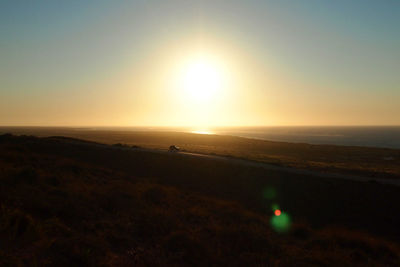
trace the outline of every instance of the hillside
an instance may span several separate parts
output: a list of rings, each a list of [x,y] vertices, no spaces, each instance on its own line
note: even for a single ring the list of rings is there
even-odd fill
[[[172,154],[160,154],[132,149],[126,149],[69,138],[56,137],[40,138],[29,136],[1,135],[0,140],[0,241],[0,265],[40,265],[77,266],[93,265],[116,266],[207,265],[237,266],[242,265],[326,265],[330,266],[357,265],[400,265],[400,188],[386,185],[335,180],[288,174],[205,159],[177,157]],[[278,209],[283,212],[278,217],[273,213]]]
[[[349,146],[323,145],[314,145],[302,143],[294,143],[267,141],[230,136],[208,135],[174,132],[138,132],[123,130],[109,130],[105,129],[95,130],[84,128],[68,128],[22,127],[0,127],[0,133],[31,134],[37,136],[66,136],[109,144],[119,143],[157,149],[166,149],[172,144],[177,145],[186,151],[235,157],[270,163],[282,166],[287,166],[304,169],[318,170],[323,172],[344,173],[371,177],[372,179],[391,178],[400,178],[400,149],[395,149]]]

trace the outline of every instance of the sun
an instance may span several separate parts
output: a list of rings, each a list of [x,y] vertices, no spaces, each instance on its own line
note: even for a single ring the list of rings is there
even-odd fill
[[[215,95],[219,93],[223,86],[223,73],[222,69],[216,61],[202,57],[191,61],[185,66],[183,70],[182,81],[184,91],[188,94],[190,98],[200,101],[211,100]]]
[[[191,53],[183,53],[172,59],[165,76],[169,81],[170,85],[166,86],[165,95],[168,99],[168,109],[179,117],[184,121],[181,125],[189,125],[195,130],[204,132],[220,118],[225,115],[232,100],[232,80],[231,63],[224,57],[222,53],[208,52],[193,52]]]

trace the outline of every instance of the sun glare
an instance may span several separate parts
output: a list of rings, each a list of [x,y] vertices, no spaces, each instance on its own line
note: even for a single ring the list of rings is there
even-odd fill
[[[208,135],[212,135],[213,133],[214,132],[203,130],[194,130],[189,133],[199,134]]]
[[[189,125],[197,130],[202,130],[216,124],[216,121],[220,121],[229,108],[234,90],[232,79],[232,68],[230,63],[225,58],[222,52],[218,53],[212,52],[191,52],[185,53],[174,59],[174,64],[169,64],[169,72],[166,76],[169,80],[171,85],[169,91],[170,102],[175,104],[170,106],[171,111],[184,121],[182,125]],[[200,131],[197,133],[208,134],[208,131]]]
[[[184,91],[193,99],[200,101],[207,101],[211,100],[221,90],[223,86],[223,72],[221,67],[215,62],[209,59],[205,58],[197,58],[187,64],[184,68],[182,77],[183,81],[182,82]]]

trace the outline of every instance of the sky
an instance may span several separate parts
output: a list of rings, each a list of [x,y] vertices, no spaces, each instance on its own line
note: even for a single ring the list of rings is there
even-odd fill
[[[190,1],[186,0],[138,1],[73,1],[15,1],[1,0],[0,5],[0,125],[39,126],[257,126],[280,125],[400,125],[400,0],[366,1],[320,1],[314,0],[294,1],[236,1]]]

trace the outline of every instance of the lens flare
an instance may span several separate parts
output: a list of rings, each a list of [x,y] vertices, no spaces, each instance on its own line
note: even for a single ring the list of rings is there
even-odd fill
[[[276,189],[272,187],[268,187],[264,188],[264,189],[262,193],[264,198],[270,200],[274,199],[275,197],[276,199],[277,194]]]
[[[272,207],[272,211],[274,211],[280,209],[278,204],[272,204],[271,209]]]
[[[274,230],[279,233],[283,233],[287,232],[290,228],[291,224],[291,219],[289,215],[283,212],[281,212],[279,216],[272,216],[270,223],[273,229]]]

